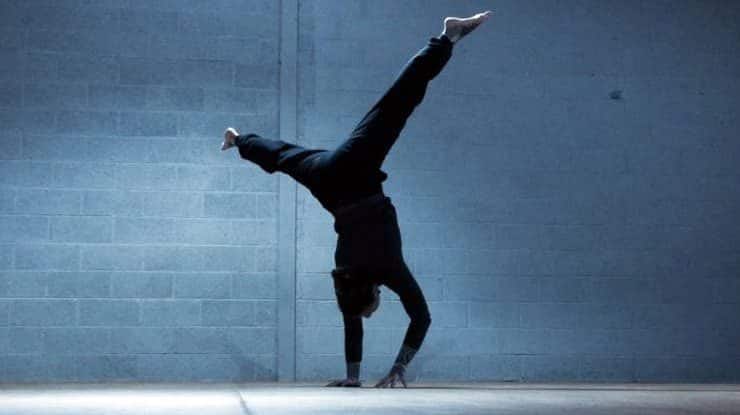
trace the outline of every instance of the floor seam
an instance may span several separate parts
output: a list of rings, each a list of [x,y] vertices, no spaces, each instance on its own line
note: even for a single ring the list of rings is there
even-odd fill
[[[239,402],[243,412],[243,414],[248,415],[252,415],[250,411],[247,406],[246,402],[242,394],[238,388],[235,388],[237,394],[239,398]]]

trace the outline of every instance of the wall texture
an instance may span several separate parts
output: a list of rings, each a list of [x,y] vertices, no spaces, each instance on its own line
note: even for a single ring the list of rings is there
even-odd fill
[[[429,302],[433,321],[426,343],[409,370],[411,380],[740,381],[740,173],[740,57],[740,5],[721,1],[363,1],[299,0],[297,50],[282,50],[297,59],[297,137],[280,137],[307,146],[332,147],[341,141],[426,40],[440,32],[442,17],[495,9],[491,22],[455,47],[453,58],[431,87],[386,162],[386,191],[398,208],[407,259]],[[318,381],[343,375],[342,328],[329,277],[335,240],[330,216],[299,186],[293,210],[279,212],[279,179],[218,150],[220,133],[227,124],[268,136],[280,136],[280,63],[283,8],[297,3],[264,0],[168,1],[1,0],[0,15],[0,382],[122,380],[276,380],[278,359],[294,360],[297,379]],[[392,292],[384,290],[381,308],[366,324],[363,379],[384,375],[397,351],[408,320]],[[278,248],[295,254],[295,275],[278,275]],[[295,240],[283,236],[278,219],[295,211]],[[295,328],[277,317],[285,299],[295,303]],[[278,290],[278,281],[295,281],[295,299]],[[296,341],[294,353],[276,351],[285,342]]]
[[[740,8],[736,2],[706,1],[406,1],[340,2],[316,0],[300,2],[300,140],[303,144],[330,147],[341,141],[391,82],[403,64],[441,28],[441,17],[494,9],[493,18],[482,28],[456,46],[452,60],[431,86],[384,166],[390,177],[385,189],[398,208],[406,257],[431,306],[432,324],[426,343],[408,371],[412,379],[506,380],[707,381],[740,379],[740,140],[740,59],[736,49],[740,38]],[[298,293],[297,377],[310,380],[342,373],[342,326],[327,275],[332,266],[334,241],[330,218],[303,189],[298,197],[297,246]],[[392,364],[408,320],[394,294],[384,289],[382,306],[366,324],[364,378],[378,379]]]
[[[0,381],[172,380],[269,379],[276,375],[276,299],[277,177],[258,174],[257,169],[238,162],[236,155],[218,152],[220,134],[227,125],[247,126],[277,135],[279,6],[273,1],[3,1],[0,5],[0,286]]]

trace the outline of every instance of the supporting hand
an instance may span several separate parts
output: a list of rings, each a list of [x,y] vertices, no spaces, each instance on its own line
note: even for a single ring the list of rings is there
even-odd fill
[[[377,388],[387,388],[389,387],[394,388],[398,384],[402,385],[404,388],[408,388],[406,382],[404,378],[404,370],[401,366],[394,366],[389,373],[389,374],[378,382],[375,386]]]
[[[339,380],[335,380],[326,385],[328,387],[360,387],[362,383],[358,380],[360,379],[346,378],[348,379]]]

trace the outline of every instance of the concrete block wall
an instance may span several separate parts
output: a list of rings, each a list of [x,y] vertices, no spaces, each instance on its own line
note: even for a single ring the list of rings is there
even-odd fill
[[[737,381],[740,377],[740,238],[740,145],[736,137],[740,127],[740,60],[736,52],[740,26],[740,7],[732,2],[482,1],[357,1],[305,0],[300,2],[299,73],[299,142],[328,149],[343,140],[415,52],[440,31],[442,17],[493,9],[495,13],[488,25],[456,46],[449,64],[433,83],[383,166],[390,176],[384,188],[398,208],[406,257],[431,306],[432,324],[426,342],[408,372],[412,380],[625,381]],[[344,374],[342,321],[334,300],[330,277],[335,239],[331,217],[301,188],[297,204],[297,375],[300,380],[333,377]],[[377,380],[392,365],[408,320],[394,293],[384,288],[380,310],[365,323],[364,379]]]
[[[277,180],[219,150],[221,133],[228,124],[277,136],[279,7],[274,1],[76,1],[1,1],[0,6],[0,277],[0,382],[140,380],[268,380],[276,378],[277,311]]]
[[[398,209],[406,257],[430,305],[433,322],[426,341],[409,370],[410,380],[631,381],[738,381],[740,377],[740,239],[739,113],[740,61],[735,49],[740,29],[740,6],[722,1],[496,1],[469,1],[197,0],[153,1],[8,0],[0,3],[0,382],[141,380],[146,381],[277,380],[279,362],[289,379],[320,381],[344,375],[342,327],[330,280],[335,239],[331,217],[299,186],[294,207],[279,197],[279,179],[218,150],[220,133],[227,124],[267,136],[281,136],[281,98],[297,99],[297,137],[279,137],[308,146],[337,146],[392,81],[405,62],[441,29],[442,17],[495,9],[488,25],[455,47],[453,58],[430,88],[383,167],[391,175],[385,187]],[[394,294],[383,288],[381,309],[366,324],[363,380],[373,380],[385,374],[399,347],[408,321]],[[280,91],[281,55],[297,59],[297,91]],[[280,40],[281,24],[298,24],[298,50]],[[295,274],[279,274],[278,252],[294,254]],[[277,318],[290,308],[295,305],[295,321]],[[277,289],[295,283],[295,299]]]

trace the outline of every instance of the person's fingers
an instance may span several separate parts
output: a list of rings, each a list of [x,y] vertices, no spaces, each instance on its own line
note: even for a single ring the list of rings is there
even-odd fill
[[[400,380],[404,388],[407,388],[407,385],[405,379],[402,377],[400,377]]]

